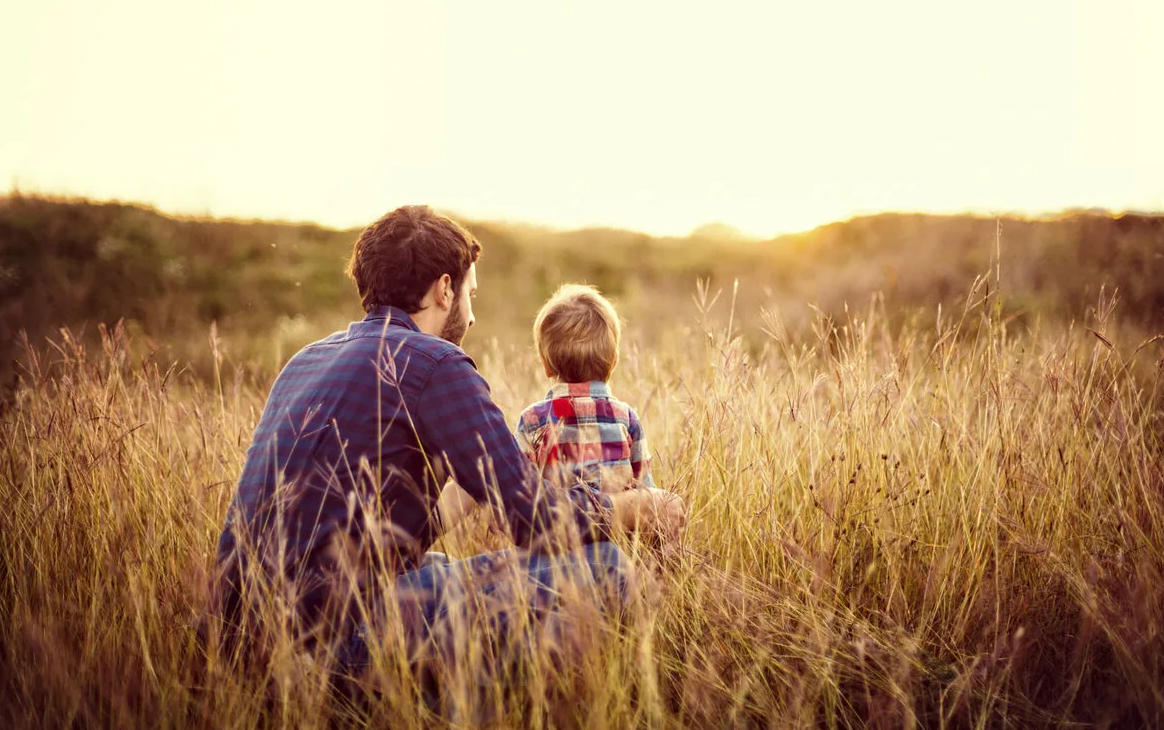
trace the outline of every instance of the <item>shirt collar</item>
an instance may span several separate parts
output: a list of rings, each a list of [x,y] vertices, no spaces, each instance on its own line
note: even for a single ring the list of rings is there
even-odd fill
[[[555,383],[551,388],[547,396],[547,400],[576,397],[613,398],[609,383],[602,381],[591,381],[578,383]]]
[[[413,331],[420,332],[419,328],[409,315],[401,309],[393,306],[385,305],[377,305],[365,316],[364,321],[374,321],[388,319],[390,325],[395,325],[402,326]]]

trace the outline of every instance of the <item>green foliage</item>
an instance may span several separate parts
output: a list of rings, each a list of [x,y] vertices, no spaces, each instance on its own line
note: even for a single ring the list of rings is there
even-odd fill
[[[977,276],[985,274],[998,247],[1006,317],[1080,321],[1102,288],[1120,293],[1125,319],[1149,328],[1164,328],[1164,217],[1077,214],[1055,220],[885,214],[826,225],[809,232],[761,242],[748,241],[712,226],[687,239],[660,238],[608,228],[561,232],[536,227],[491,223],[469,225],[484,245],[478,315],[480,340],[527,329],[540,303],[561,283],[580,280],[597,286],[614,298],[627,321],[652,321],[683,309],[697,280],[707,281],[713,291],[739,284],[738,323],[752,341],[762,336],[762,310],[780,308],[793,331],[805,328],[814,315],[806,304],[835,318],[878,297],[890,317],[919,308],[958,307]],[[95,335],[95,324],[128,319],[154,339],[167,343],[203,331],[215,320],[234,360],[275,364],[313,336],[361,315],[355,291],[341,273],[357,231],[332,231],[311,225],[173,218],[136,206],[11,196],[0,200],[0,343],[14,343],[17,330],[26,329],[35,342],[65,325]],[[280,327],[295,334],[276,348],[267,342],[268,333]],[[10,346],[1,356],[6,364],[15,354]],[[169,353],[177,360],[190,353]]]
[[[4,361],[10,360],[16,331],[26,329],[34,341],[67,325],[95,336],[97,323],[111,325],[124,318],[154,338],[168,340],[204,331],[211,321],[236,330],[269,329],[277,319],[350,305],[355,296],[343,279],[344,247],[350,244],[350,235],[310,226],[171,218],[136,206],[16,197],[0,198],[0,317]]]

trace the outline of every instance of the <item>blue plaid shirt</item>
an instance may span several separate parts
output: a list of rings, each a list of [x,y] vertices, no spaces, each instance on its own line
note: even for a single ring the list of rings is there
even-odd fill
[[[274,384],[253,437],[218,547],[218,561],[228,601],[237,593],[244,555],[258,555],[268,569],[307,582],[300,606],[308,619],[326,598],[328,547],[339,535],[346,545],[366,545],[372,528],[380,545],[387,538],[398,550],[397,570],[407,569],[440,533],[435,503],[446,479],[451,477],[478,502],[501,505],[514,542],[526,548],[548,529],[556,515],[571,515],[585,543],[601,538],[608,532],[610,499],[591,489],[560,490],[541,480],[534,465],[523,455],[473,361],[457,345],[421,332],[405,311],[381,306],[347,329],[305,347],[288,362]],[[242,538],[249,542],[249,549],[237,550]]]

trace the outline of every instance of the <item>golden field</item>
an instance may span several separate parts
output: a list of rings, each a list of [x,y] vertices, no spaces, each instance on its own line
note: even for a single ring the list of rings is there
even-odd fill
[[[629,545],[659,588],[629,625],[604,628],[573,663],[535,662],[486,713],[467,692],[450,715],[429,712],[408,675],[383,656],[381,690],[350,706],[333,700],[322,668],[285,652],[243,672],[229,672],[195,640],[215,545],[245,449],[278,366],[301,345],[360,316],[355,296],[340,274],[352,235],[310,227],[175,220],[139,208],[8,198],[0,208],[5,320],[15,360],[0,419],[0,607],[0,715],[8,726],[290,727],[460,725],[626,727],[1155,727],[1164,722],[1164,282],[1164,228],[1158,219],[1087,216],[1042,222],[901,216],[863,219],[772,242],[654,239],[613,231],[563,233],[494,224],[472,226],[483,242],[479,321],[466,343],[510,419],[545,391],[527,334],[539,298],[563,280],[588,280],[609,291],[628,322],[614,391],[639,410],[652,445],[655,480],[685,497],[691,518],[679,546],[662,560],[647,546]],[[442,542],[449,553],[464,556],[497,540],[475,521]],[[33,332],[22,347],[17,328]]]

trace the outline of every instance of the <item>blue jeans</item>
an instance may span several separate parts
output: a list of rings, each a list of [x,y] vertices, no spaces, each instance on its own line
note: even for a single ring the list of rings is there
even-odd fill
[[[604,615],[618,614],[629,604],[634,572],[628,557],[612,542],[591,543],[574,552],[559,555],[533,554],[515,549],[483,554],[455,562],[433,562],[397,577],[391,597],[395,605],[373,611],[368,620],[358,623],[345,646],[340,647],[341,672],[357,677],[372,664],[372,652],[380,639],[400,630],[412,664],[416,667],[435,654],[448,664],[457,653],[464,653],[467,640],[488,642],[490,646],[482,647],[489,656],[501,656],[523,648],[520,643],[532,640],[531,627],[544,626],[548,618],[557,618],[566,594],[575,595]]]

